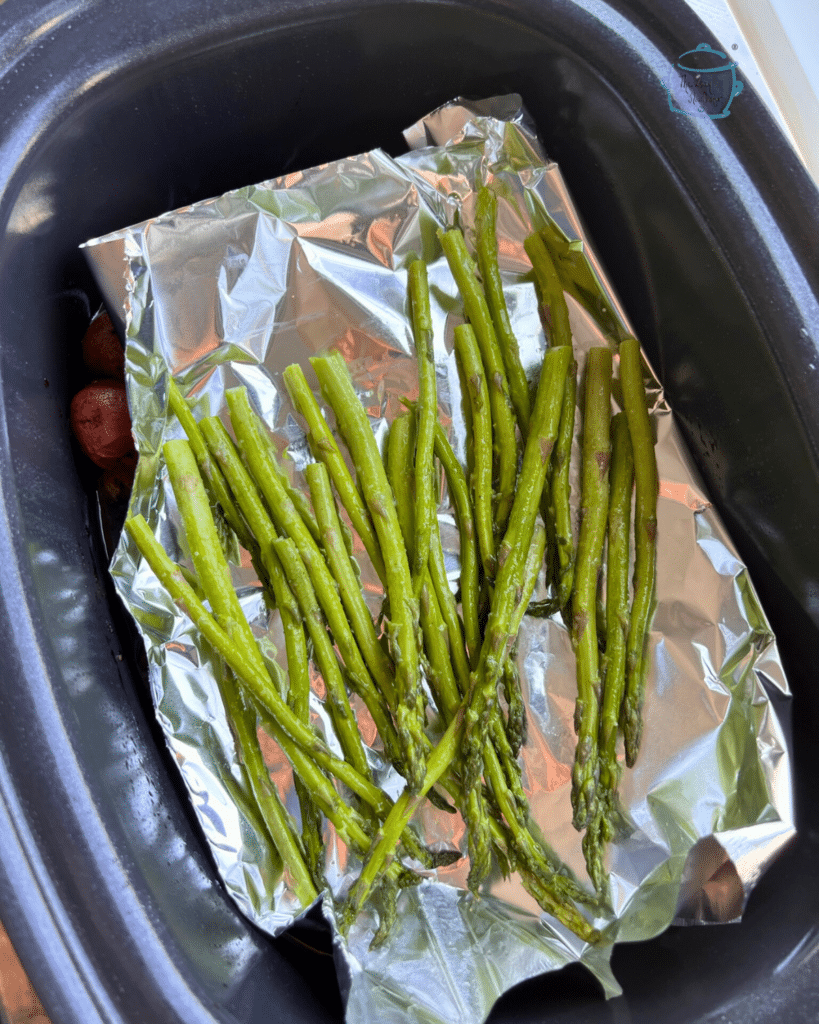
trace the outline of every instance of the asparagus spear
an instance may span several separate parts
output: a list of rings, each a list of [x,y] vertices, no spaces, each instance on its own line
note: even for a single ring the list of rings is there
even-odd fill
[[[524,239],[524,247],[531,261],[535,277],[535,283],[540,295],[542,314],[548,328],[552,345],[571,345],[571,332],[567,306],[560,279],[548,250],[539,234],[535,233]]]
[[[503,290],[498,261],[496,233],[497,197],[491,189],[485,186],[478,190],[475,219],[477,260],[487,302],[499,344],[508,382],[510,395],[522,437],[526,438],[531,410],[528,380],[521,364],[518,343],[511,326]]]
[[[629,626],[629,565],[631,506],[634,475],[633,453],[626,414],[621,412],[614,416],[612,423],[612,452],[606,581],[606,636],[605,673],[600,731],[600,790],[601,810],[605,816],[603,839],[609,842],[613,835],[614,796],[618,785],[620,772],[616,754],[618,725],[625,686],[626,649]]]
[[[490,716],[489,738],[505,775],[507,786],[519,810],[518,820],[523,827],[527,826],[528,802],[524,792],[519,766],[516,759],[518,751],[511,746],[501,718],[499,707],[496,702]],[[516,638],[530,599],[535,587],[544,556],[546,537],[545,529],[536,522],[530,548],[526,555],[520,584],[515,596],[509,631],[510,638]],[[500,677],[508,681],[510,667],[512,680],[517,684],[517,676],[513,661],[514,639],[505,660]],[[499,777],[494,773],[491,763],[487,770],[488,779],[494,794],[497,790]],[[509,820],[508,806],[496,794],[496,799]],[[484,748],[484,763],[493,761],[492,752]],[[519,688],[516,695],[506,698],[512,701],[520,698]]]
[[[326,688],[326,698],[336,732],[347,760],[353,765],[362,776],[369,777],[369,768],[358,728],[347,695],[343,676],[331,641],[327,632],[313,585],[294,543],[290,538],[278,538],[272,546],[284,569],[288,582],[298,601],[312,642],[314,651]]]
[[[464,423],[465,472],[467,480],[472,481],[475,467],[474,444],[474,428],[472,420],[472,408],[468,399],[469,387],[460,360],[456,359],[456,369],[459,382],[460,393],[463,397],[461,407]]]
[[[443,427],[438,422],[435,434],[435,453],[443,468],[448,488],[455,510],[459,533],[459,548],[461,568],[460,577],[460,593],[466,643],[473,666],[477,663],[480,644],[480,631],[478,619],[479,586],[478,571],[478,556],[469,488],[465,474],[450,444]]]
[[[374,680],[384,695],[390,708],[395,704],[394,679],[394,666],[381,644],[349,554],[342,540],[342,528],[332,493],[328,471],[323,463],[314,463],[305,467],[305,475],[310,491],[328,564],[335,580],[357,642]]]
[[[410,264],[408,281],[412,323],[419,378],[419,395],[416,414],[417,421],[415,459],[415,526],[417,541],[414,548],[413,575],[414,596],[418,599],[421,591],[433,528],[433,521],[436,517],[433,470],[435,425],[437,421],[437,396],[432,327],[426,265],[419,259]]]
[[[514,495],[517,460],[517,442],[515,432],[515,420],[509,397],[509,389],[501,353],[485,297],[475,275],[475,268],[460,230],[453,228],[438,235],[453,276],[463,299],[466,315],[475,332],[487,378],[497,465],[498,504],[495,513],[495,522],[500,534],[505,528]]]
[[[408,785],[395,802],[387,817],[375,834],[365,863],[348,896],[339,922],[343,932],[355,918],[392,858],[400,837],[430,789],[447,770],[457,755],[463,727],[464,709],[462,705],[426,761],[426,769],[416,792],[412,794]]]
[[[571,511],[570,458],[574,433],[577,384],[577,365],[573,357],[568,367],[564,388],[564,401],[560,427],[549,478],[550,513],[554,526],[557,561],[557,603],[562,610],[570,604],[575,568],[575,551]]]
[[[593,316],[605,333],[618,342],[627,336],[618,317],[603,293],[601,286],[585,251],[585,243],[580,240],[570,241],[552,220],[539,232],[551,255],[565,290],[570,295]]]
[[[243,696],[225,679],[220,687],[223,695],[229,694],[226,704],[226,712],[235,732],[241,757],[251,785],[251,789],[282,861],[295,895],[303,906],[307,906],[315,900],[322,885],[320,859],[315,856],[316,847],[321,848],[320,833],[311,839],[308,846],[296,836],[294,823],[283,805],[264,762],[256,730],[257,716],[253,706],[244,706]]]
[[[503,674],[504,692],[508,708],[506,726],[506,734],[512,752],[515,758],[526,741],[527,726],[526,709],[520,688],[519,674],[516,663],[516,646],[511,652]]]
[[[279,462],[279,456],[269,433],[264,427],[261,418],[257,418],[258,425],[257,436],[264,449],[271,467],[288,496],[298,512],[308,530],[316,543],[320,543],[320,535],[319,528],[307,497],[303,491],[293,485],[288,475]]]
[[[633,484],[633,457],[627,419],[623,412],[612,418],[612,460],[611,464],[606,579],[606,605],[604,614],[606,639],[602,668],[603,690],[599,737],[599,780],[594,814],[588,823],[583,840],[583,849],[588,871],[597,891],[603,894],[608,884],[603,858],[605,846],[613,838],[617,813],[616,793],[621,773],[616,754],[618,725],[625,686],[625,668],[629,615],[629,543],[631,504]]]
[[[646,403],[639,344],[633,337],[620,343],[620,380],[633,450],[636,487],[635,512],[635,561],[633,583],[634,594],[630,619],[626,661],[626,696],[623,711],[623,727],[626,745],[626,763],[631,768],[637,759],[642,733],[642,709],[648,665],[646,653],[649,623],[654,599],[656,556],[658,477],[653,432]]]
[[[448,722],[450,709],[457,706],[460,700],[446,641],[446,633],[437,596],[433,587],[428,565],[422,574],[419,610],[421,626],[430,670],[430,683],[438,710]],[[386,457],[387,476],[394,494],[397,517],[409,558],[413,560],[416,544],[414,489],[416,474],[413,468],[412,456],[415,446],[414,417],[410,412],[396,417],[390,428]]]
[[[575,551],[570,503],[570,458],[574,433],[577,379],[577,366],[573,357],[566,375],[564,402],[559,435],[549,476],[549,524],[554,529],[557,602],[559,607],[568,611],[572,592],[575,560]],[[561,281],[548,250],[539,235],[535,234],[525,240],[524,245],[532,263],[545,321],[548,325],[551,344],[572,347],[572,338],[567,307]]]
[[[326,465],[341,502],[362,542],[376,572],[382,582],[386,580],[384,565],[378,541],[370,515],[332,433],[308,384],[302,369],[298,364],[292,364],[283,371],[283,378],[294,406],[306,421],[312,451],[315,458]]]
[[[253,541],[241,516],[233,501],[228,487],[219,469],[210,456],[196,420],[173,377],[168,375],[168,398],[169,406],[185,432],[205,484],[212,496],[214,502],[220,507],[225,518],[244,548],[249,551],[253,552]]]
[[[326,399],[332,408],[355,465],[359,482],[371,515],[384,559],[387,595],[393,627],[391,639],[396,672],[396,716],[400,738],[404,749],[410,790],[417,790],[423,779],[423,708],[419,660],[415,633],[418,616],[417,603],[414,599],[410,569],[395,509],[393,496],[367,415],[355,392],[346,364],[338,351],[311,360]]]
[[[545,478],[557,436],[564,394],[563,385],[571,354],[567,347],[558,347],[545,354],[516,492],[508,527],[497,553],[498,573],[495,592],[495,599],[502,585],[509,585],[513,578],[506,564],[512,562],[515,553],[525,552],[530,544]]]
[[[610,441],[610,403],[612,358],[609,348],[590,348],[586,369],[581,500],[581,523],[578,545],[572,611],[573,637],[577,660],[578,695],[575,716],[575,724],[578,740],[572,778],[573,823],[577,829],[583,829],[594,816],[598,771],[597,754],[600,684],[596,613],[596,597],[608,512],[608,479],[611,454]]]
[[[474,466],[471,483],[472,496],[478,544],[485,576],[490,579],[494,579],[496,567],[492,506],[492,433],[488,388],[474,332],[469,324],[457,326],[454,335],[456,353],[468,388],[467,397],[471,410],[473,436]]]
[[[464,632],[458,612],[456,600],[449,583],[440,531],[440,525],[436,516],[433,522],[431,534],[428,560],[429,576],[445,630],[444,638],[448,645],[452,665],[461,695],[468,689],[470,669],[465,643]]]

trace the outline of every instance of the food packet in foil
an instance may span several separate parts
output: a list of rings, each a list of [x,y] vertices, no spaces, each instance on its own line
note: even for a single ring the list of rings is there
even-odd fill
[[[183,566],[190,565],[161,454],[162,442],[182,432],[166,406],[171,373],[197,415],[226,415],[225,390],[246,385],[296,486],[312,455],[281,380],[284,367],[298,361],[314,383],[308,357],[334,347],[343,354],[380,443],[405,396],[417,396],[417,376],[406,299],[406,267],[416,255],[428,261],[440,418],[463,462],[467,441],[452,340],[462,307],[436,233],[456,222],[471,236],[477,187],[488,182],[498,195],[499,260],[510,317],[529,378],[537,376],[546,341],[523,239],[534,230],[547,230],[570,274],[566,294],[578,363],[592,345],[614,345],[632,330],[591,249],[557,166],[547,160],[518,95],[446,103],[405,132],[409,152],[395,160],[379,149],[228,193],[87,243],[86,252],[113,316],[120,314],[126,335],[129,399],[140,460],[129,511],[143,514],[168,553]],[[580,961],[596,975],[607,997],[620,991],[608,964],[613,942],[649,939],[672,924],[736,921],[760,874],[794,834],[790,765],[786,736],[789,691],[773,637],[747,574],[707,496],[655,376],[644,366],[660,474],[656,607],[651,634],[643,745],[635,768],[624,773],[620,790],[625,822],[607,854],[612,904],[595,919],[605,941],[590,947],[540,910],[516,878],[495,868],[476,897],[466,890],[467,856],[434,871],[400,896],[398,919],[385,946],[370,948],[378,916],[366,908],[344,940],[335,931],[336,960],[349,1020],[479,1024],[503,992],[527,978]],[[110,567],[117,589],[144,637],[155,709],[224,885],[243,913],[269,934],[278,934],[303,913],[258,822],[221,701],[218,680],[223,667],[123,534]],[[552,849],[591,891],[570,803],[576,681],[571,638],[559,615],[523,618],[516,661],[529,718],[522,775],[534,820]],[[268,609],[248,555],[232,542],[234,586],[266,656],[284,665],[281,623]],[[362,864],[325,823],[328,895],[321,908],[334,928],[333,897],[346,892]],[[466,854],[462,819],[425,804],[414,821],[427,845]],[[364,706],[355,705],[377,782],[394,798],[404,780],[383,760]],[[266,762],[284,803],[298,817],[292,770],[275,742],[262,736]],[[437,515],[454,588],[459,568],[457,530],[443,480]],[[381,585],[358,544],[361,581],[375,618],[381,606]],[[312,718],[334,745],[320,677],[312,670]]]

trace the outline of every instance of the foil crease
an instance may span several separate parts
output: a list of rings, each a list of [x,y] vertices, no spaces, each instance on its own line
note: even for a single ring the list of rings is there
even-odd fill
[[[296,484],[311,454],[281,381],[283,367],[298,360],[314,383],[307,357],[334,346],[344,354],[379,441],[418,383],[406,306],[406,265],[416,255],[428,260],[441,417],[459,456],[465,455],[464,423],[452,342],[461,307],[435,232],[457,221],[470,237],[477,183],[489,182],[498,193],[499,260],[510,314],[527,372],[536,375],[545,343],[523,240],[532,229],[556,223],[602,288],[605,301],[567,294],[578,362],[591,345],[612,344],[631,328],[591,249],[558,168],[545,157],[518,95],[448,103],[406,130],[408,152],[395,160],[380,149],[244,188],[89,242],[85,251],[113,315],[120,315],[126,333],[129,400],[140,458],[130,512],[144,514],[171,557],[189,565],[160,446],[181,431],[167,412],[167,376],[171,373],[199,416],[226,413],[224,391],[246,384]],[[369,950],[376,913],[366,909],[345,941],[334,932],[337,964],[350,1020],[474,1024],[485,1019],[497,997],[517,982],[579,960],[596,975],[607,997],[620,991],[608,963],[613,942],[647,939],[675,923],[736,921],[763,870],[794,835],[792,786],[786,730],[789,691],[773,636],[749,578],[707,496],[655,376],[645,364],[659,467],[657,606],[651,635],[643,746],[636,767],[623,775],[621,796],[628,827],[609,850],[612,910],[597,920],[607,939],[600,948],[586,946],[538,908],[513,876],[490,875],[478,900],[466,891],[466,857],[401,895],[398,922],[385,948]],[[270,934],[279,934],[302,913],[256,818],[219,695],[220,664],[123,535],[110,566],[115,585],[144,635],[156,712],[224,884],[243,913]],[[571,825],[570,784],[575,742],[572,721],[576,687],[571,639],[560,616],[524,619],[517,656],[529,719],[529,739],[523,751],[524,780],[535,820],[558,855],[588,885],[579,835]],[[269,614],[249,559],[233,540],[234,581],[249,619],[269,658],[284,662],[279,617]],[[328,895],[321,910],[334,928],[333,897],[345,892],[361,865],[326,825]],[[461,820],[426,806],[416,819],[427,842],[466,852]],[[276,744],[264,738],[266,762],[288,808],[298,818],[291,772]],[[457,533],[444,489],[438,513],[448,561],[457,579]],[[378,781],[394,797],[404,783],[371,746],[369,753]],[[378,581],[358,545],[363,587],[375,615],[382,600]],[[314,672],[313,718],[335,743],[322,704],[322,681]],[[366,739],[374,733],[360,704],[356,709]]]

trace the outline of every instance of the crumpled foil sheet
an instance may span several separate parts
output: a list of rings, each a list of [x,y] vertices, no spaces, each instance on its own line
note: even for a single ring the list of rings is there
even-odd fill
[[[452,340],[461,304],[436,238],[437,228],[459,222],[470,237],[476,182],[490,182],[499,194],[499,257],[511,316],[527,371],[537,372],[545,342],[522,239],[551,220],[572,240],[585,237],[557,166],[546,159],[518,95],[477,102],[452,101],[406,131],[409,153],[394,160],[380,149],[229,193],[88,243],[86,252],[112,312],[122,315],[126,331],[129,398],[140,459],[130,512],[143,512],[171,557],[189,565],[160,451],[163,441],[181,432],[166,412],[166,375],[171,372],[200,415],[226,414],[224,389],[246,384],[296,482],[310,454],[280,378],[285,365],[308,357],[332,346],[343,352],[381,442],[402,398],[418,394],[406,305],[406,265],[417,254],[429,261],[441,419],[463,457],[464,425]],[[516,880],[493,873],[477,899],[466,891],[466,857],[402,894],[398,924],[385,948],[370,951],[375,912],[365,911],[345,942],[335,936],[336,959],[349,1021],[478,1024],[503,992],[520,981],[579,959],[597,976],[607,997],[620,991],[609,964],[612,942],[646,939],[676,923],[737,920],[760,873],[794,834],[790,765],[784,730],[789,693],[772,634],[751,583],[703,489],[657,381],[647,366],[660,476],[657,608],[653,623],[643,745],[636,768],[625,772],[620,790],[629,828],[610,849],[612,913],[597,920],[607,939],[598,949],[586,946],[539,909]],[[215,681],[221,667],[123,535],[110,567],[118,590],[144,636],[157,714],[223,881],[241,910],[262,929],[277,935],[301,913],[256,822]],[[574,657],[565,624],[557,617],[524,620],[517,656],[529,715],[529,740],[521,756],[533,815],[551,845],[583,882],[587,880],[579,835],[571,825],[570,782],[575,743],[572,721],[576,689]],[[591,309],[567,295],[577,356],[630,330],[626,319],[587,243],[582,247],[608,299]],[[284,658],[277,614],[268,615],[248,557],[236,547],[234,579],[249,619],[271,656]],[[426,806],[417,818],[427,842],[466,850],[461,820]],[[327,878],[333,894],[343,893],[361,865],[326,826]],[[297,818],[291,771],[274,742],[262,746],[281,795]],[[458,571],[457,533],[444,490],[438,515],[454,584]],[[385,790],[396,796],[403,782],[372,748],[371,761]],[[362,556],[362,581],[375,614],[380,606],[379,582]],[[322,681],[314,676],[313,717],[333,740],[321,703]],[[372,740],[373,728],[359,705],[361,730]],[[333,924],[332,899],[323,900],[324,914]]]

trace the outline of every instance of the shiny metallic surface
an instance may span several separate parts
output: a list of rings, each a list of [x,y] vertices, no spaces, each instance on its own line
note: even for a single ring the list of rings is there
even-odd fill
[[[280,383],[285,365],[334,346],[344,353],[379,440],[417,383],[405,298],[407,261],[416,254],[429,261],[441,419],[462,455],[465,429],[451,345],[460,302],[434,232],[456,221],[470,234],[476,181],[491,181],[499,193],[500,260],[510,311],[527,370],[535,376],[545,343],[522,241],[551,216],[569,238],[583,239],[582,225],[556,167],[545,158],[516,96],[475,104],[449,103],[407,131],[408,154],[395,159],[377,150],[226,194],[89,243],[86,251],[112,311],[122,306],[128,339],[129,396],[141,458],[131,508],[145,515],[170,554],[186,565],[186,553],[160,454],[161,443],[179,428],[166,419],[166,381],[169,370],[194,403],[196,415],[225,414],[224,391],[240,383],[248,387],[297,483],[308,454],[298,420]],[[643,747],[636,768],[624,774],[621,792],[628,826],[610,851],[612,913],[599,919],[610,941],[647,939],[673,922],[735,921],[763,870],[794,834],[790,760],[777,710],[789,692],[773,637],[747,574],[705,493],[657,381],[649,386],[660,474],[658,584]],[[591,950],[541,914],[516,880],[491,876],[479,901],[466,893],[463,859],[402,896],[400,920],[385,950],[369,951],[374,919],[365,913],[336,952],[351,1021],[385,1020],[481,1021],[502,992],[525,978],[581,960],[611,995],[619,990],[608,964],[610,945]],[[301,912],[243,807],[242,777],[215,683],[220,667],[124,537],[110,566],[118,589],[144,635],[156,712],[225,886],[247,917],[272,934],[280,933]],[[523,621],[518,656],[531,728],[523,759],[532,812],[548,841],[581,880],[586,880],[579,834],[571,827],[570,778],[573,755],[574,661],[568,632],[559,617]],[[587,243],[584,249],[608,297],[605,331],[582,305],[568,298],[577,356],[629,324]],[[272,650],[281,648],[277,616],[268,614],[248,559],[238,552],[233,576],[251,623]],[[466,851],[460,820],[427,808],[417,817],[426,839]],[[343,894],[360,865],[326,829],[332,894]],[[265,746],[276,781],[295,814],[291,777],[272,743]],[[365,555],[357,550],[366,593],[376,614],[381,594]],[[402,781],[372,753],[381,783],[394,795]],[[457,567],[456,531],[443,529],[449,561]],[[329,733],[317,691],[312,710]],[[450,511],[443,493],[439,512],[445,527]]]

